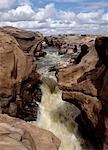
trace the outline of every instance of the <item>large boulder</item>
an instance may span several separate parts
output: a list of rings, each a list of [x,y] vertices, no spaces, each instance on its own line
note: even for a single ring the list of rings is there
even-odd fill
[[[42,34],[39,32],[35,32],[27,31],[20,29],[8,26],[0,28],[0,32],[1,31],[8,34],[12,36],[16,39],[19,44],[20,47],[24,52],[29,53],[27,52],[32,53],[37,56],[36,53],[39,52],[37,53],[41,52],[42,54],[42,43],[44,38]]]
[[[87,52],[88,47],[94,46],[93,45],[95,38],[94,34],[93,36],[89,35],[84,36],[75,34],[67,34],[69,35],[63,34],[65,35],[50,36],[46,36],[44,39],[45,42],[47,46],[49,46],[57,48],[59,56],[60,55],[64,55],[68,53],[73,58],[71,59],[75,58],[76,58],[76,56],[80,53],[78,52],[83,51],[76,62],[79,63],[81,59]],[[75,55],[72,54],[76,53],[75,54]]]
[[[39,91],[38,88],[39,90],[40,75],[35,71],[36,67],[33,55],[29,53],[25,53],[21,50],[19,45],[18,43],[13,36],[11,36],[3,32],[0,32],[0,105],[1,109],[0,111],[3,113],[8,113],[9,115],[19,117],[23,119],[28,120],[36,119],[37,111],[38,111],[36,101],[38,99],[40,99],[33,95],[37,93],[34,91]],[[30,110],[30,107],[32,111],[28,111]],[[39,96],[41,99],[40,95],[39,93]]]
[[[108,57],[106,53],[107,53],[108,49],[108,37],[101,37],[97,38],[95,42],[95,46],[97,50],[98,55],[100,59],[99,58],[98,66],[99,64],[102,65],[103,64],[108,65]]]
[[[4,115],[0,115],[0,148],[2,148],[2,150],[58,150],[60,145],[60,141],[55,135],[48,131],[43,129],[39,128],[38,127],[31,124],[25,122],[19,119],[8,117],[10,116]]]
[[[28,60],[23,52],[19,47],[19,45],[16,40],[12,37],[2,32],[0,32],[0,88],[7,87],[9,87],[14,84],[20,82],[20,80],[21,80],[27,77],[31,72],[33,68],[33,64],[32,60],[30,65],[28,62]]]
[[[60,51],[61,46],[64,44],[65,44],[64,38],[61,36],[46,36],[44,39],[47,45],[49,46],[58,48]]]
[[[95,42],[95,47],[89,49],[89,52],[84,56],[79,64],[75,65],[69,65],[71,66],[65,68],[58,71],[57,75],[59,87],[63,92],[62,96],[64,100],[73,104],[81,110],[81,114],[76,118],[76,120],[79,125],[79,129],[81,132],[84,138],[91,140],[91,141],[95,146],[95,148],[100,149],[107,149],[108,145],[108,117],[107,119],[108,113],[108,71],[107,67],[108,53],[108,37],[97,37],[96,41]]]
[[[57,73],[56,75],[58,79],[59,87],[60,85],[62,89],[63,86],[68,87],[75,83],[77,83],[77,81],[85,72],[89,72],[90,70],[95,69],[95,66],[98,60],[98,57],[96,51],[94,47],[92,47],[92,48],[86,56],[84,56],[80,63],[78,65],[72,64],[67,67],[63,68],[65,69],[60,69]]]
[[[79,57],[75,58],[75,62],[76,64],[80,63],[81,59],[88,53],[88,48],[89,48],[86,44],[82,44],[84,45],[81,45],[81,53],[77,56]]]

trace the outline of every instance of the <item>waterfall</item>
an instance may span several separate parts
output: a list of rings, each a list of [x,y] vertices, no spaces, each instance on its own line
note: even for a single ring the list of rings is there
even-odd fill
[[[48,72],[48,68],[57,63],[64,60],[65,63],[64,57],[62,60],[61,56],[57,55],[57,52],[48,52],[47,50],[47,54],[46,58],[42,58],[38,63],[39,71],[43,76],[43,83],[41,87],[42,93],[42,99],[40,104],[39,102],[40,112],[38,115],[38,118],[36,122],[32,122],[42,128],[46,129],[50,131],[56,135],[61,141],[61,145],[59,149],[60,150],[82,150],[82,143],[83,145],[85,144],[83,139],[81,138],[77,132],[77,125],[74,120],[76,116],[80,113],[78,109],[73,105],[62,100],[62,91],[60,91],[57,85],[57,83],[54,73],[50,73]]]
[[[45,84],[43,84],[41,88],[42,90],[43,95],[42,97],[42,101],[40,104],[40,113],[38,117],[37,124],[40,127],[48,130],[55,134],[61,141],[61,145],[59,150],[81,150],[81,142],[79,137],[75,135],[77,127],[77,126],[74,120],[75,116],[79,113],[78,109],[75,108],[75,106],[68,104],[70,103],[63,102],[61,97],[62,95],[61,91],[56,87],[56,91],[52,93],[50,91],[49,87]]]

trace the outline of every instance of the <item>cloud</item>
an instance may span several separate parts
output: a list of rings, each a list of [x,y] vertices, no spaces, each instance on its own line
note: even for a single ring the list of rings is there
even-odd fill
[[[59,15],[60,17],[60,19],[65,20],[69,20],[67,21],[74,20],[76,15],[74,12],[66,11],[68,12],[64,11],[60,11]]]
[[[105,13],[102,17],[102,21],[105,23],[108,23],[108,13]]]
[[[104,11],[97,11],[81,12],[77,13],[72,11],[65,11],[57,9],[53,3],[48,4],[44,7],[43,8],[39,8],[35,10],[29,2],[29,1],[26,3],[22,0],[23,3],[14,9],[7,10],[6,12],[0,12],[0,26],[12,26],[24,29],[36,31],[37,30],[44,33],[45,34],[59,34],[70,33],[91,34],[106,33],[106,30],[108,30],[108,13],[104,13]]]
[[[79,13],[77,16],[77,17],[79,20],[80,21],[84,23],[95,23],[97,20],[98,22],[98,20],[101,16],[103,14],[101,14],[97,12],[89,12],[87,13]]]
[[[80,5],[82,6],[83,4],[84,7],[90,10],[96,10],[103,9],[108,7],[108,1],[97,2],[93,1],[91,2],[85,2]]]
[[[38,20],[42,21],[48,19],[48,18],[52,18],[56,17],[56,12],[55,5],[53,3],[46,5],[45,8],[38,9],[40,10],[35,14],[33,18],[34,20]]]
[[[16,0],[0,0],[0,10],[5,10],[10,8],[15,1]]]
[[[31,20],[32,15],[34,15],[34,12],[30,5],[26,5],[28,4],[21,6],[19,6],[15,9],[10,10],[1,14],[0,16],[0,20],[3,21],[11,21],[9,22],[14,21],[22,21]]]

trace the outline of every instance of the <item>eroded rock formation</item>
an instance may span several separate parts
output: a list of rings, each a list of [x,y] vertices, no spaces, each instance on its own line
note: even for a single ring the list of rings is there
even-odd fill
[[[43,129],[41,129],[31,124],[27,123],[26,122],[19,119],[13,118],[6,115],[0,115],[0,148],[2,148],[2,150],[58,150],[60,145],[60,140],[56,137],[50,132]]]
[[[20,48],[26,53],[30,53],[37,57],[42,56],[46,55],[44,54],[46,53],[42,51],[42,43],[44,39],[43,35],[39,32],[35,32],[27,31],[20,29],[8,26],[0,28],[0,32],[1,31],[8,34],[12,36],[16,39],[19,44]]]
[[[65,42],[63,38],[60,36],[47,36],[43,39],[45,39],[45,41],[48,45],[49,46],[60,48]]]
[[[63,34],[65,35],[51,36],[47,36],[44,38],[45,42],[47,45],[47,46],[56,47],[58,49],[58,53],[59,55],[63,55],[67,53],[72,55],[72,57],[77,57],[72,54],[75,53],[76,53],[76,55],[81,51],[83,51],[83,55],[81,54],[82,55],[78,58],[80,59],[80,57],[82,58],[84,55],[85,54],[88,52],[83,49],[87,49],[87,48],[83,46],[85,45],[89,47],[92,47],[94,43],[95,37],[95,36],[88,35],[84,36],[80,35],[69,34],[67,35]],[[80,60],[78,60],[78,64],[79,62]],[[82,49],[84,50],[81,50]]]
[[[63,37],[61,36],[46,36],[44,39],[47,45],[51,47],[54,47],[58,49],[58,54],[60,54],[61,55],[66,53],[67,51],[65,45],[66,43]]]
[[[58,150],[60,145],[60,140],[56,137],[50,132],[39,128],[33,125],[22,120],[18,119],[19,118],[23,119],[27,121],[33,121],[37,119],[37,113],[39,113],[39,108],[37,102],[41,102],[41,96],[42,94],[40,88],[41,78],[40,74],[36,70],[36,57],[42,56],[41,45],[43,40],[43,36],[39,33],[36,33],[25,31],[11,27],[0,28],[0,147],[4,150],[45,150]],[[9,117],[8,115],[16,117],[16,118]]]
[[[40,101],[41,97],[41,93],[39,87],[40,79],[40,75],[35,71],[36,69],[36,62],[34,61],[34,57],[33,53],[29,52],[24,53],[19,44],[14,37],[7,34],[3,32],[0,32],[0,110],[2,113],[6,113],[12,116],[20,117],[21,118],[27,120],[35,120],[37,115],[38,107],[38,106],[35,101]],[[35,96],[34,93],[37,93],[38,97]]]
[[[89,48],[89,51],[87,55],[83,57],[80,63],[76,65],[70,65],[69,67],[59,70],[57,74],[58,82],[60,88],[63,92],[62,96],[64,101],[70,102],[71,103],[75,105],[81,110],[81,113],[76,119],[79,125],[79,129],[84,137],[92,141],[92,142],[95,146],[95,148],[100,149],[108,149],[108,124],[107,119],[108,113],[108,83],[108,71],[107,67],[108,57],[108,37],[98,37],[95,42],[95,47]]]
[[[86,44],[82,44],[84,45],[81,45],[81,52],[77,57],[76,59],[75,57],[75,62],[76,64],[80,63],[81,59],[88,53],[88,48],[89,48]]]

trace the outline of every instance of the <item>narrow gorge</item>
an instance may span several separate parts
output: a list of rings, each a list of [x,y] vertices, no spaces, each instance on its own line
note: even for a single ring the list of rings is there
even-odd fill
[[[12,27],[1,27],[0,30],[0,146],[4,150],[107,150],[108,146],[108,121],[107,90],[108,89],[107,85],[108,79],[107,80],[108,48],[108,36],[106,35],[101,36],[91,35],[77,35],[73,34],[52,36],[45,36],[39,32],[35,32],[27,31]]]
[[[49,47],[50,48],[46,48],[45,50],[47,54],[44,58],[40,58],[39,63],[38,61],[37,66],[39,66],[38,71],[41,75],[42,73],[42,78],[43,84],[41,85],[42,95],[42,99],[40,105],[39,103],[40,108],[40,112],[38,116],[37,122],[34,122],[34,124],[36,124],[40,127],[48,130],[54,133],[61,141],[61,145],[59,149],[60,150],[65,150],[76,149],[80,150],[83,149],[81,145],[85,146],[84,140],[81,139],[77,132],[77,125],[75,122],[75,116],[76,116],[80,113],[78,109],[75,106],[68,103],[62,101],[62,90],[61,92],[57,84],[57,80],[55,76],[55,72],[49,72],[49,69],[53,67],[53,66],[57,66],[61,64],[61,65],[66,63],[66,60],[68,64],[68,62],[69,56],[65,57],[58,55],[57,48]]]

